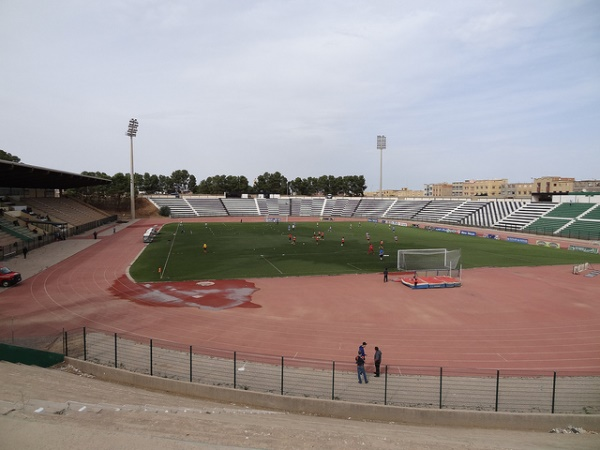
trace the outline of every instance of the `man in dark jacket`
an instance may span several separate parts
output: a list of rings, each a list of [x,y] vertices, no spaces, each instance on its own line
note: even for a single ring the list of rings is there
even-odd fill
[[[374,358],[375,370],[375,377],[379,377],[380,375],[380,367],[382,355],[382,353],[379,348],[376,345],[375,350]]]

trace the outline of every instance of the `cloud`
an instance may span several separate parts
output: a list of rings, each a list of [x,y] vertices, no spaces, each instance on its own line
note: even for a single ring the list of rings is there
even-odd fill
[[[25,162],[75,172],[100,170],[109,174],[128,171],[128,141],[124,135],[129,117],[137,117],[141,123],[136,141],[136,171],[168,175],[183,167],[200,180],[216,174],[244,175],[251,180],[266,171],[279,171],[288,177],[364,174],[371,190],[379,185],[379,156],[375,141],[377,134],[386,134],[384,188],[419,188],[426,183],[484,177],[491,170],[477,161],[519,160],[515,163],[496,164],[498,177],[523,182],[523,167],[531,168],[524,180],[556,171],[566,148],[573,159],[559,175],[581,178],[597,176],[589,167],[599,167],[597,121],[599,112],[600,8],[595,1],[460,1],[448,3],[429,1],[307,1],[186,1],[172,2],[110,1],[95,3],[60,0],[51,4],[27,1],[3,3],[0,7],[0,52],[3,62],[0,125],[0,148],[20,157]]]

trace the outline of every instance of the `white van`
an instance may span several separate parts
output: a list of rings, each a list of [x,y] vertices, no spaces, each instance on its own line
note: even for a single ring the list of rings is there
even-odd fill
[[[150,228],[144,233],[143,238],[143,242],[145,243],[149,243],[153,241],[155,234],[156,234],[154,229],[152,228]]]

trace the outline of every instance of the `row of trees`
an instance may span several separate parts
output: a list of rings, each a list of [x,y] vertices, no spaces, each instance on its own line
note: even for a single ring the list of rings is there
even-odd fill
[[[288,195],[301,195],[305,196],[318,195],[363,196],[366,188],[364,176],[347,176],[337,177],[330,175],[324,175],[320,177],[297,178],[289,180],[279,172],[271,173],[266,172],[256,178],[252,185],[245,176],[217,175],[205,179],[197,183],[195,176],[190,174],[187,170],[176,170],[170,176],[143,174],[135,174],[135,186],[137,193],[148,194],[173,194],[190,193],[210,195],[222,195],[226,193],[237,195],[244,194],[257,194],[262,193]],[[110,185],[90,186],[69,191],[69,193],[87,196],[128,196],[130,189],[130,174],[118,173],[111,177],[101,172],[85,172],[81,174],[111,180]]]
[[[176,170],[170,176],[158,175],[152,175],[148,173],[134,175],[135,186],[137,193],[155,194],[162,193],[189,193],[213,195],[234,194],[255,194],[264,193],[273,194],[310,196],[314,195],[363,196],[366,187],[364,175],[357,175],[336,177],[331,175],[324,175],[319,177],[297,178],[290,180],[279,172],[270,173],[266,172],[255,179],[252,185],[245,176],[217,175],[204,179],[198,184],[196,178],[186,170]],[[92,197],[113,197],[120,198],[129,196],[130,188],[130,174],[118,173],[112,176],[102,172],[82,172],[83,175],[112,180],[110,184],[105,185],[93,186],[69,190],[68,194]],[[0,149],[0,159],[15,162],[20,162],[20,158]]]

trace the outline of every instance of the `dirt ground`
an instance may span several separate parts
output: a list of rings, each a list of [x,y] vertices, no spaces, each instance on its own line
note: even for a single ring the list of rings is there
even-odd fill
[[[0,449],[31,449],[62,450],[66,448],[106,449],[125,448],[133,450],[210,448],[229,449],[345,449],[366,448],[389,449],[403,448],[420,450],[437,449],[600,449],[600,435],[591,432],[571,433],[535,432],[413,426],[398,424],[335,419],[257,409],[235,404],[222,404],[155,392],[103,382],[66,366],[49,369],[0,362]]]

